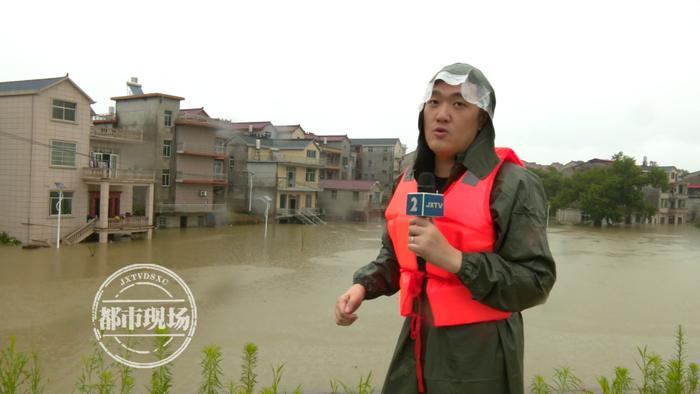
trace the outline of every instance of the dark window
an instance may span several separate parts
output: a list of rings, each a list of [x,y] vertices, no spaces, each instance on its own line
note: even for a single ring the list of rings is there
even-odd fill
[[[310,158],[316,158],[316,151],[314,150],[307,150],[306,153],[307,157]]]
[[[162,155],[164,158],[168,158],[171,156],[171,152],[172,140],[164,140],[163,143],[162,151]]]
[[[76,143],[72,142],[58,141],[51,141],[51,165],[60,166],[75,167],[76,153]]]
[[[337,190],[332,190],[331,193],[331,199],[333,200],[337,200]]]
[[[61,201],[61,215],[72,215],[72,206],[73,192],[64,192]],[[50,216],[58,215],[58,209],[59,195],[60,197],[59,191],[50,191]]]
[[[359,193],[358,191],[354,191],[353,194],[353,201],[359,201]]]
[[[315,169],[313,169],[307,168],[306,171],[306,178],[305,178],[307,182],[315,182],[315,176],[316,174]]]
[[[161,177],[162,185],[162,186],[166,187],[170,186],[170,170],[168,169],[164,169],[163,168]]]
[[[72,121],[76,121],[76,103],[53,99],[53,106],[52,115],[53,119]]]
[[[172,126],[172,111],[167,110],[165,111],[164,112],[164,126],[168,127]]]
[[[285,194],[281,194],[280,197],[280,208],[282,209],[286,209],[287,195]]]

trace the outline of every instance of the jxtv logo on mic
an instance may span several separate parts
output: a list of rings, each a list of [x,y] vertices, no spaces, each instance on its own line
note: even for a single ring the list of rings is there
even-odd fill
[[[432,193],[409,193],[407,200],[406,214],[412,216],[439,217],[443,216],[444,197],[442,194]]]

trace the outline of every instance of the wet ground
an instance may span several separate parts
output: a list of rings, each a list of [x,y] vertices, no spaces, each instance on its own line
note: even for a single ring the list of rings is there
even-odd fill
[[[350,285],[353,271],[375,257],[380,244],[381,224],[330,224],[326,226],[271,225],[267,242],[263,238],[263,226],[164,230],[156,232],[152,241],[138,240],[111,243],[107,245],[83,244],[55,249],[26,250],[0,246],[0,347],[5,345],[10,334],[16,335],[20,349],[37,349],[49,385],[46,392],[70,392],[78,379],[81,359],[92,351],[90,310],[96,290],[110,274],[128,264],[150,262],[170,268],[188,283],[197,301],[199,317],[196,334],[186,351],[173,363],[175,392],[193,392],[199,381],[201,349],[210,343],[223,347],[225,381],[239,377],[240,351],[246,342],[255,342],[260,348],[258,373],[263,384],[270,384],[270,366],[286,362],[282,386],[289,391],[300,383],[306,392],[328,392],[331,377],[354,384],[371,370],[379,387],[383,379],[402,320],[398,315],[397,297],[376,299],[363,304],[359,312],[360,318],[352,327],[336,327],[333,312],[336,297]],[[558,264],[558,280],[547,304],[524,312],[526,336],[526,374],[528,381],[533,374],[551,375],[554,367],[569,366],[590,386],[595,385],[595,377],[602,374],[611,375],[615,365],[636,370],[637,346],[644,345],[666,357],[672,353],[674,328],[681,323],[687,331],[689,359],[700,363],[700,298],[697,294],[700,280],[700,230],[686,226],[627,229],[597,229],[574,227],[550,228],[550,245]],[[144,371],[137,374],[137,393],[148,383]]]

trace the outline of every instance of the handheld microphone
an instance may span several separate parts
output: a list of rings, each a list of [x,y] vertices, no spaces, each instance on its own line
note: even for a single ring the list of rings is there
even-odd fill
[[[434,174],[428,172],[424,172],[419,175],[417,193],[409,193],[407,199],[406,214],[411,216],[432,217],[443,217],[444,198],[442,194],[436,192],[436,184]],[[417,263],[420,271],[425,271],[425,259],[417,255]]]

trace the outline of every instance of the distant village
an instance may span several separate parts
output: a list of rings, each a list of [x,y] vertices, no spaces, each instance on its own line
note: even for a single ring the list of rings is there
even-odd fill
[[[107,114],[95,114],[90,107],[95,101],[67,75],[63,77],[21,81],[0,82],[0,175],[0,231],[26,244],[76,244],[92,236],[105,243],[112,236],[141,234],[150,239],[155,228],[222,226],[237,221],[256,219],[266,213],[270,220],[320,224],[330,219],[364,220],[381,214],[391,192],[394,179],[399,176],[406,148],[398,138],[351,139],[348,135],[329,135],[309,132],[300,125],[275,125],[268,121],[234,122],[210,116],[204,108],[180,108],[184,97],[161,93],[145,93],[135,77],[127,82],[127,95],[111,97],[115,104]]]
[[[414,158],[398,138],[355,139],[347,136],[306,131],[300,124],[276,125],[268,121],[236,122],[211,116],[204,108],[180,108],[184,97],[161,93],[145,93],[135,77],[127,82],[127,94],[113,97],[114,104],[106,115],[94,113],[91,106],[95,101],[67,75],[63,77],[20,81],[0,82],[0,194],[0,231],[26,244],[45,245],[76,244],[92,237],[103,243],[115,236],[141,234],[150,239],[154,229],[220,226],[267,216],[272,221],[301,223],[311,225],[323,224],[328,220],[364,220],[381,215],[391,193],[393,182]],[[700,199],[700,172],[681,175],[676,167],[660,167],[668,173],[671,190],[651,193],[648,198],[658,206],[658,214],[644,221],[653,224],[682,224],[694,219]],[[555,165],[550,166],[564,174],[610,164],[608,160],[594,160]],[[586,214],[574,209],[560,209],[555,215],[560,222],[583,222]],[[533,163],[526,163],[531,169],[544,167]]]

